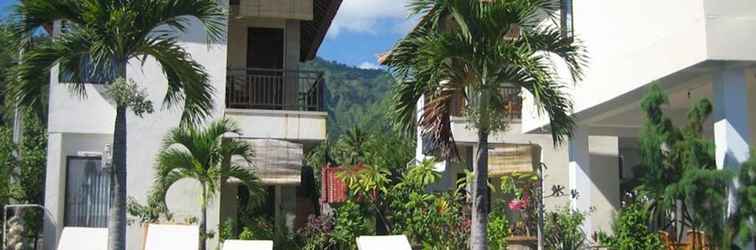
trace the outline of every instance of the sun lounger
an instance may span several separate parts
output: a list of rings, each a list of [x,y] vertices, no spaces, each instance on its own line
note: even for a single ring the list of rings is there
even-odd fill
[[[361,236],[357,238],[357,245],[359,250],[384,250],[388,249],[393,250],[412,250],[411,246],[406,236],[402,235],[392,235],[388,236]]]
[[[226,240],[223,244],[223,250],[273,250],[273,241],[255,240],[251,241],[249,240]]]
[[[61,236],[59,240],[57,250],[98,250],[107,249],[108,232],[107,228],[93,228],[71,227],[65,227],[62,232]]]
[[[195,225],[171,225],[149,224],[147,230],[145,241],[144,250],[172,250],[176,249],[187,250],[194,250],[199,249],[199,227]]]

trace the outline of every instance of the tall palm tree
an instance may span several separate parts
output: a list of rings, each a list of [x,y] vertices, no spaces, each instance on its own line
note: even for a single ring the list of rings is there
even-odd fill
[[[212,122],[206,128],[199,128],[192,126],[182,126],[172,130],[164,139],[163,145],[157,159],[155,182],[151,195],[154,200],[159,202],[162,209],[166,209],[165,198],[167,192],[171,185],[181,179],[188,178],[198,180],[202,190],[200,199],[201,213],[200,223],[201,241],[200,250],[206,249],[207,223],[207,207],[210,200],[217,193],[228,178],[235,178],[241,181],[249,190],[251,206],[261,201],[265,194],[259,180],[251,170],[246,169],[236,161],[232,161],[232,158],[237,158],[249,165],[253,155],[251,145],[245,141],[225,138],[224,135],[239,134],[239,128],[227,118]]]
[[[540,114],[544,112],[550,118],[550,128],[555,144],[559,144],[570,135],[574,123],[570,115],[572,103],[563,91],[566,83],[556,72],[559,65],[565,64],[570,73],[569,81],[580,80],[586,59],[583,48],[571,37],[554,25],[543,25],[549,21],[557,24],[558,5],[552,0],[412,0],[409,5],[414,14],[423,16],[418,26],[404,39],[400,41],[384,62],[400,81],[395,88],[394,107],[397,124],[409,131],[414,131],[416,105],[421,98],[425,99],[424,111],[417,124],[421,129],[421,133],[439,147],[440,153],[448,157],[454,153],[454,141],[451,133],[450,120],[452,97],[456,94],[462,94],[466,98],[465,114],[478,133],[477,153],[473,168],[474,174],[471,249],[486,249],[488,202],[487,194],[488,164],[488,137],[493,132],[506,129],[508,112],[503,108],[506,100],[503,88],[510,87],[522,88],[531,94]]]
[[[46,25],[63,19],[66,23],[66,31],[48,42],[27,51],[17,69],[17,81],[9,92],[11,98],[22,104],[40,103],[40,93],[49,83],[38,80],[38,74],[56,65],[67,78],[73,93],[82,96],[86,95],[84,85],[88,78],[99,78],[107,83],[126,78],[126,64],[131,63],[142,63],[149,58],[156,60],[167,78],[167,82],[153,82],[149,84],[166,84],[168,90],[164,100],[165,106],[173,106],[183,102],[184,110],[182,122],[198,122],[208,115],[212,107],[213,89],[204,68],[191,57],[179,44],[177,35],[193,25],[193,20],[197,20],[207,31],[209,43],[223,38],[226,13],[214,0],[24,0],[17,6],[16,13],[19,23],[18,32],[30,36]],[[113,136],[113,169],[111,176],[111,205],[109,213],[109,250],[124,250],[126,243],[126,180],[127,171],[126,160],[126,113],[128,109],[141,109],[139,103],[125,95],[126,98],[114,98],[116,115]]]

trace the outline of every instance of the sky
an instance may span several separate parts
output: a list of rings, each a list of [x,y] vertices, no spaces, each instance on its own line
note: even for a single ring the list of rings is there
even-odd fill
[[[377,68],[377,55],[387,51],[415,25],[417,18],[410,18],[406,6],[408,0],[344,0],[322,45],[318,55],[323,58],[363,68]]]
[[[387,51],[414,26],[416,18],[410,18],[405,6],[409,0],[344,0],[319,51],[318,56],[330,60],[363,68],[377,68],[377,55]],[[9,7],[17,0],[0,0],[0,11],[7,13]]]

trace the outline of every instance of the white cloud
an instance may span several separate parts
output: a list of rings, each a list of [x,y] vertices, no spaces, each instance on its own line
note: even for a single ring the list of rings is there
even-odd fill
[[[408,0],[344,0],[337,14],[327,36],[334,37],[345,31],[376,34],[380,32],[384,32],[384,30],[379,30],[379,22],[384,21],[396,21],[398,27],[388,30],[390,32],[406,32],[409,26],[413,26],[415,21],[408,19],[409,12],[406,7]]]
[[[363,62],[357,66],[357,68],[364,69],[382,69],[382,66],[379,65],[374,63],[368,62]]]

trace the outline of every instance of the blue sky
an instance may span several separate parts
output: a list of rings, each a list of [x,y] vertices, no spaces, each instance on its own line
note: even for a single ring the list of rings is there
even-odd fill
[[[396,41],[405,35],[414,25],[415,21],[409,18],[405,6],[408,0],[343,0],[342,5],[320,50],[318,55],[329,60],[334,60],[346,64],[366,68],[376,67],[377,55],[390,49]],[[7,13],[8,7],[16,2],[16,0],[0,0],[0,11]]]
[[[416,18],[408,18],[408,13],[405,7],[408,0],[343,0],[342,5],[319,52],[319,56],[331,60],[335,60],[347,64],[367,68],[376,67],[377,55],[387,51],[414,26]]]

